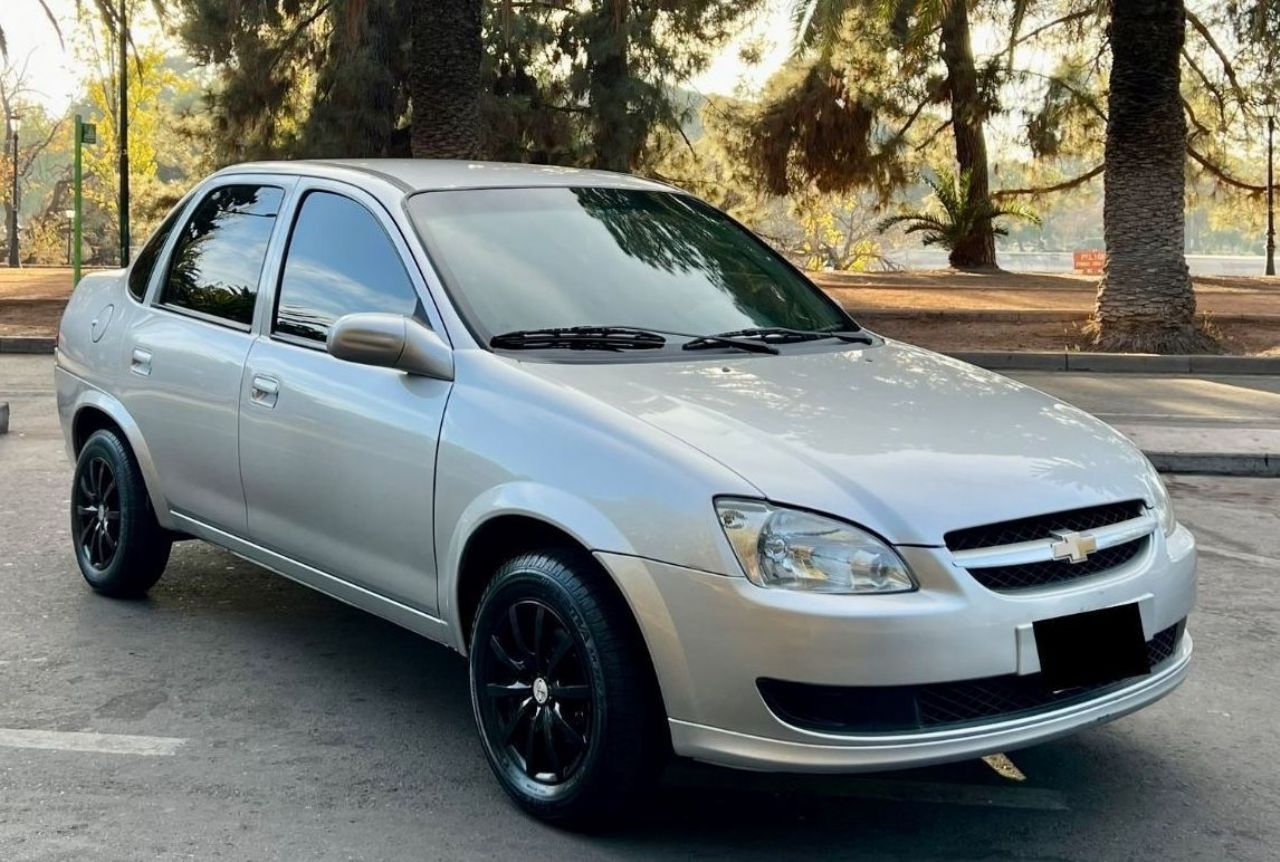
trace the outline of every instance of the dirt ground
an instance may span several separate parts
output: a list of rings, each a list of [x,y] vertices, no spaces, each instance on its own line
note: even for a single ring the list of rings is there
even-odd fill
[[[848,274],[822,273],[812,275],[814,280],[851,309],[910,308],[948,309],[1067,310],[1091,311],[1095,302],[1098,278],[1090,276],[1001,272],[992,274],[982,274],[933,271],[929,272]],[[1262,314],[1280,314],[1280,277],[1196,277],[1195,282],[1199,310],[1211,315]]]
[[[873,314],[858,315],[854,316],[877,333],[941,352],[985,350],[1018,352],[1029,351],[1073,351],[1090,349],[1087,339],[1080,333],[1081,323],[1054,321],[1042,323],[890,318],[879,319]],[[1210,327],[1216,332],[1225,353],[1233,355],[1261,355],[1280,356],[1280,315],[1270,320],[1217,322],[1209,318]]]
[[[1094,308],[1097,278],[1091,276],[1015,273],[978,274],[937,271],[901,273],[819,273],[814,280],[875,331],[937,350],[1055,350],[1084,348],[1079,321],[1007,322],[965,319],[917,319],[884,313],[890,309],[1042,311],[1078,311],[1082,317]],[[1231,353],[1280,355],[1280,278],[1248,277],[1196,277],[1198,308],[1220,335],[1226,350]],[[53,335],[71,285],[71,273],[67,268],[0,269],[0,335]]]

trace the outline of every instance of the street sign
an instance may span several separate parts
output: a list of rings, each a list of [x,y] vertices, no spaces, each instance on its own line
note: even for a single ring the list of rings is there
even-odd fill
[[[80,114],[76,114],[74,118],[73,203],[72,247],[73,287],[78,284],[81,275],[82,207],[82,144],[96,144],[96,125],[83,122]]]
[[[1073,269],[1077,274],[1094,275],[1102,275],[1104,271],[1106,262],[1106,251],[1101,249],[1085,249],[1073,251]]]

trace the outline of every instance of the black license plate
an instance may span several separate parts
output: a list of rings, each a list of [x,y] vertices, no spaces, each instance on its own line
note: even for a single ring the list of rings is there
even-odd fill
[[[1129,604],[1094,611],[1039,621],[1032,624],[1044,682],[1054,691],[1085,686],[1095,686],[1150,673],[1150,667],[1138,604]]]

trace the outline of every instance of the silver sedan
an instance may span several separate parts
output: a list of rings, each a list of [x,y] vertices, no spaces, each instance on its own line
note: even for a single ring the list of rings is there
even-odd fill
[[[1085,413],[995,374],[867,332],[775,252],[722,213],[671,187],[623,175],[513,165],[413,161],[247,163],[212,175],[171,212],[128,269],[84,277],[60,326],[56,371],[60,415],[75,468],[70,521],[79,568],[94,590],[115,597],[140,596],[162,575],[173,542],[196,537],[452,647],[469,659],[474,716],[494,775],[522,808],[552,821],[583,824],[623,812],[673,754],[747,769],[859,771],[938,763],[1028,745],[1122,716],[1168,694],[1187,674],[1193,646],[1184,626],[1195,597],[1195,546],[1150,464],[1126,439]]]

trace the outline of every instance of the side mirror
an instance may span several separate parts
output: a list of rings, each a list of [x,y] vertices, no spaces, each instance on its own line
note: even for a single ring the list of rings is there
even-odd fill
[[[360,364],[393,368],[412,374],[449,381],[454,379],[452,350],[436,333],[416,320],[404,316],[386,313],[358,313],[342,316],[330,327],[326,345],[328,353],[339,359]]]

